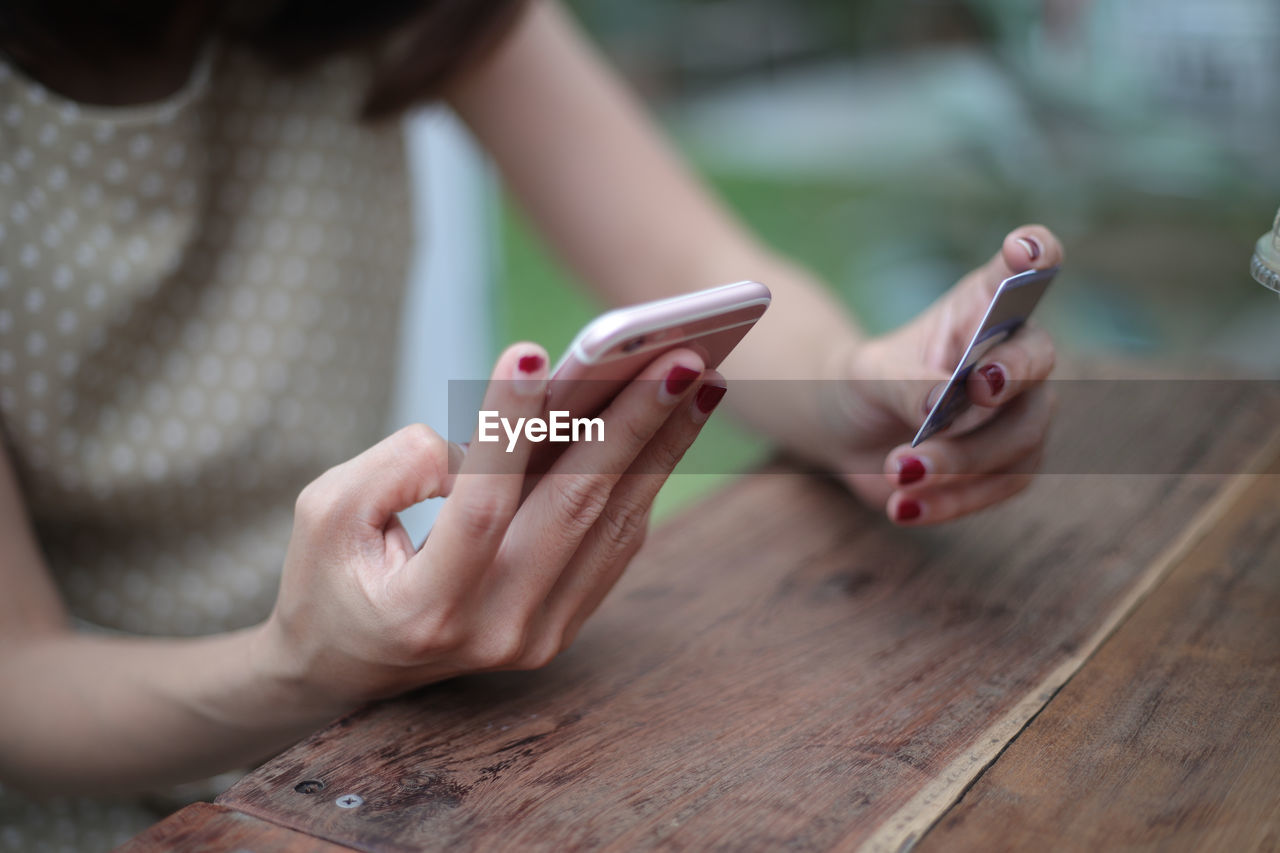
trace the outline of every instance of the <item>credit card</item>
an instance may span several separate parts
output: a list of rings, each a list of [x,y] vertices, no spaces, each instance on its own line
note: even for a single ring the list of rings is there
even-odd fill
[[[969,344],[938,399],[934,404],[911,444],[912,448],[948,426],[972,405],[966,390],[966,380],[979,361],[991,349],[1015,333],[1025,322],[1059,271],[1059,266],[1043,270],[1032,270],[1012,276],[1001,282]]]

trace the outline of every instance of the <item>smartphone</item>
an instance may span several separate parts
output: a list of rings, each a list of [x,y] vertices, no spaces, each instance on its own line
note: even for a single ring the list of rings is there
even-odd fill
[[[593,320],[577,335],[553,371],[548,386],[547,409],[568,411],[572,416],[595,416],[657,356],[676,348],[688,348],[699,354],[708,368],[717,367],[765,312],[771,301],[771,293],[762,283],[744,281],[610,311]]]
[[[1024,324],[1059,271],[1058,266],[1043,270],[1030,270],[1010,277],[1001,282],[980,323],[946,385],[911,443],[912,448],[953,423],[971,404],[966,389],[967,378],[978,362],[989,350],[1012,335]]]

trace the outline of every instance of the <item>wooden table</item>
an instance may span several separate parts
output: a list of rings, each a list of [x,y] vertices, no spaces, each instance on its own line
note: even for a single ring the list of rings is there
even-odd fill
[[[185,809],[121,849],[129,851],[216,849],[261,851],[572,849],[882,850],[1027,849],[1275,849],[1280,833],[1280,394],[1268,383],[1091,382],[1060,386],[1064,403],[1044,475],[1025,498],[941,530],[901,530],[888,525],[823,478],[778,466],[754,474],[660,528],[572,649],[543,671],[463,678],[361,710],[309,738],[253,772],[213,804]]]

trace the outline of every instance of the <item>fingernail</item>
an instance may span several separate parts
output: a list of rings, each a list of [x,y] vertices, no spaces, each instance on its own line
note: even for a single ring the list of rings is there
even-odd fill
[[[916,500],[906,499],[899,502],[897,508],[895,517],[897,521],[909,521],[919,518],[922,513],[922,509],[920,505]]]
[[[1005,386],[1006,380],[1005,373],[999,364],[991,364],[979,369],[978,373],[987,381],[992,397],[998,396]]]
[[[719,403],[727,391],[726,387],[704,383],[697,391],[694,398],[694,420],[699,423],[706,420]]]
[[[940,398],[945,388],[945,383],[938,383],[930,390],[924,401],[923,412],[926,415],[930,413]]]
[[[1042,253],[1042,248],[1038,240],[1033,237],[1028,236],[1017,238],[1016,242],[1023,246],[1029,257],[1033,261],[1037,260]]]
[[[676,365],[669,372],[664,382],[664,389],[669,398],[673,399],[683,394],[701,374],[695,370],[682,365]]]
[[[460,444],[450,441],[448,444],[448,469],[450,474],[457,474],[466,456],[469,443]]]
[[[518,394],[529,395],[541,393],[545,390],[546,380],[543,369],[547,363],[545,357],[539,353],[530,353],[520,357],[517,361],[513,384]]]
[[[899,458],[898,465],[898,485],[908,485],[919,481],[926,476],[926,468],[922,460],[913,456]]]

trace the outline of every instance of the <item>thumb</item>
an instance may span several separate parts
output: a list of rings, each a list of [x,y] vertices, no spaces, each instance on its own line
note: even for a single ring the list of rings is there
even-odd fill
[[[1002,249],[983,265],[971,271],[921,314],[904,326],[864,347],[858,373],[872,379],[866,394],[905,424],[919,425],[944,387],[1000,282],[1010,274]]]
[[[1040,225],[1024,225],[1007,233],[1000,248],[988,261],[965,276],[947,295],[946,300],[955,303],[953,310],[954,316],[965,321],[966,326],[975,327],[1003,279],[1033,269],[1047,269],[1062,263],[1064,254],[1061,243],[1049,229]],[[957,331],[972,332],[972,328]]]
[[[1024,225],[1007,234],[1000,249],[986,263],[967,274],[925,313],[889,338],[896,343],[894,357],[917,354],[917,363],[904,365],[907,375],[900,368],[896,377],[915,380],[899,383],[897,388],[887,389],[886,398],[897,414],[909,423],[918,423],[929,411],[964,352],[1002,281],[1011,276],[1032,269],[1044,269],[1060,264],[1064,258],[1061,244],[1050,230],[1041,225]],[[885,373],[886,378],[895,378],[893,373]]]
[[[905,425],[919,425],[928,411],[928,405],[937,397],[950,374],[930,366],[920,355],[921,346],[913,323],[884,337],[865,341],[853,351],[846,376],[851,394],[844,395],[843,421],[873,434],[896,433]]]
[[[447,496],[453,484],[449,461],[452,454],[456,461],[463,451],[458,445],[448,442],[431,428],[422,424],[414,424],[403,428],[349,461],[327,472],[317,483],[330,498],[331,506],[339,518],[345,518],[377,530],[383,530],[397,513],[429,498]]]

